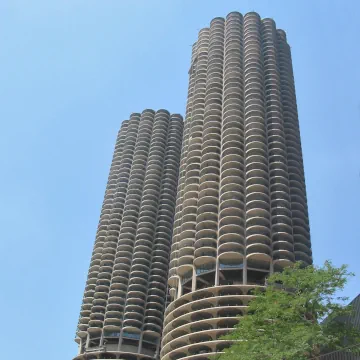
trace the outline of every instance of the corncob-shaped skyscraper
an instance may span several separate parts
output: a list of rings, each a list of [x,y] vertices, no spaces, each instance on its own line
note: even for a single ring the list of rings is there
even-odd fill
[[[220,351],[230,343],[219,338],[237,323],[236,316],[242,314],[254,287],[264,285],[266,276],[299,259],[309,265],[312,261],[304,173],[290,48],[284,31],[277,29],[273,19],[261,19],[257,13],[252,12],[244,15],[233,11],[225,18],[213,18],[209,28],[202,29],[193,48],[189,77],[189,87],[180,168],[180,172],[170,264],[169,283],[172,301],[165,314],[161,360],[195,359],[200,360]]]
[[[182,117],[178,115],[171,115],[165,110],[144,110],[142,114],[136,113],[132,114],[129,120],[123,121],[117,140],[99,223],[81,310],[77,333],[79,352],[77,359],[104,358],[115,358],[123,354],[143,354],[140,358],[152,359],[159,353],[159,349],[163,318],[167,296],[167,277],[176,194],[183,125]]]

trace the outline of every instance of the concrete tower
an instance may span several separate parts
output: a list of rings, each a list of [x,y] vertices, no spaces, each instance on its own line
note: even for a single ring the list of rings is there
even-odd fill
[[[277,29],[273,19],[261,19],[257,13],[252,12],[245,15],[235,12],[224,18],[213,18],[209,28],[202,29],[193,47],[189,78],[189,87],[183,140],[168,284],[172,300],[165,313],[161,356],[163,360],[194,359],[203,360],[229,346],[229,342],[219,339],[236,324],[238,315],[243,314],[255,287],[263,286],[268,275],[297,260],[311,265],[312,260],[304,173],[290,48],[283,30]]]
[[[122,358],[132,360],[153,359],[158,356],[162,330],[163,316],[167,295],[167,279],[179,165],[183,128],[183,121],[180,115],[171,115],[165,110],[154,111],[146,109],[141,114],[133,113],[129,120],[123,121],[116,144],[90,265],[76,336],[76,340],[79,344],[79,352],[77,360]]]

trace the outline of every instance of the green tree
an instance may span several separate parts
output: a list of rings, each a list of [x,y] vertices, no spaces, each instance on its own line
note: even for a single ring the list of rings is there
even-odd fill
[[[242,317],[233,332],[223,338],[237,341],[220,356],[220,360],[294,360],[317,359],[321,352],[325,350],[327,352],[347,348],[355,349],[360,340],[360,331],[350,325],[340,321],[351,314],[352,309],[344,305],[345,298],[336,296],[339,290],[343,289],[349,277],[354,275],[348,272],[346,264],[336,269],[328,260],[322,267],[309,266],[304,268],[299,262],[293,266],[285,268],[282,273],[275,273],[268,278],[268,284],[266,288],[255,293],[256,297],[250,302],[247,314]]]

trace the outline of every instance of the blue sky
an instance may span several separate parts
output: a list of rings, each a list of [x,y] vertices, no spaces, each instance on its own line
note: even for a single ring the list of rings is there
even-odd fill
[[[208,25],[211,19],[234,10],[244,13],[255,10],[263,17],[274,17],[278,27],[286,30],[292,47],[302,136],[314,256],[317,265],[330,258],[337,264],[348,263],[351,270],[359,274],[347,286],[345,294],[353,298],[360,290],[360,209],[360,97],[359,32],[358,17],[360,6],[359,1],[288,1],[230,1],[174,0],[170,1],[82,0],[1,0],[0,5],[0,31],[2,39],[0,46],[0,164],[0,219],[2,231],[0,242],[2,284],[0,293],[2,358],[50,359],[57,360],[71,359],[77,352],[73,340],[86,276],[116,135],[121,122],[132,112],[138,112],[145,108],[166,108],[173,112],[184,113],[191,45],[196,39],[198,30]]]

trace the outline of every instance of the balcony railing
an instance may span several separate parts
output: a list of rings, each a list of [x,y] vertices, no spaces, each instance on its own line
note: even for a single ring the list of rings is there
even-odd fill
[[[215,270],[215,266],[201,266],[196,269],[196,274],[198,275],[203,273],[208,272]]]
[[[183,284],[187,282],[192,279],[192,271],[188,271],[190,272],[185,273],[182,279],[181,284]]]
[[[134,339],[138,340],[139,338],[140,340],[140,334],[125,332],[123,332],[123,337]]]
[[[220,263],[219,265],[220,269],[228,269],[232,268],[243,269],[244,266],[243,263],[233,264],[222,264]]]
[[[120,332],[112,332],[104,331],[104,336],[107,337],[118,337],[120,336]]]

